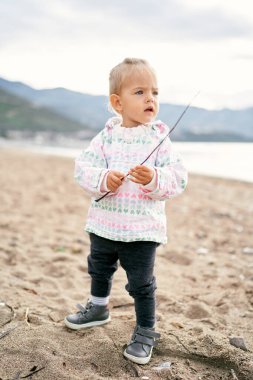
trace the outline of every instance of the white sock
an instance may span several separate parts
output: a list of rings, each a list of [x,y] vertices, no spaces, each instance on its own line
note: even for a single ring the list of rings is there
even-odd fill
[[[93,304],[95,305],[106,306],[109,302],[109,296],[105,297],[96,297],[91,295],[90,299]]]

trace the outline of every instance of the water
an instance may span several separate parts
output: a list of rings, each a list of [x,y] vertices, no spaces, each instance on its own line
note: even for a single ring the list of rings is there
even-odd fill
[[[189,171],[193,173],[240,180],[251,182],[253,182],[253,143],[220,143],[214,142],[210,143],[206,142],[186,142],[184,143],[174,143],[175,148],[182,154],[185,163]]]
[[[253,143],[236,143],[198,142],[173,142],[174,149],[180,153],[189,172],[197,174],[240,180],[249,182],[253,182]],[[76,148],[53,146],[42,146],[29,143],[12,142],[5,140],[0,140],[0,147],[12,147],[26,149],[33,152],[74,158],[88,145],[88,141],[82,143],[78,142],[76,145],[80,146],[80,148]]]

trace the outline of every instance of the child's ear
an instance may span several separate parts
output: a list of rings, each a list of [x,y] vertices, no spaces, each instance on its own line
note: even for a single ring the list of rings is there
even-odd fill
[[[111,96],[110,94],[110,101],[111,105],[116,112],[121,113],[122,111],[122,106],[120,96],[116,94],[112,94]]]

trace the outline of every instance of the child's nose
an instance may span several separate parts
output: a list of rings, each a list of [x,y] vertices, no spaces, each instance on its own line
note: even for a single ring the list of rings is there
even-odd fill
[[[154,95],[152,94],[148,94],[146,100],[148,102],[154,101]]]

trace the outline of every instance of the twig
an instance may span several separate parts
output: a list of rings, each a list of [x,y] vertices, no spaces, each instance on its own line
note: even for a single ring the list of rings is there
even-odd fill
[[[16,380],[28,378],[30,377],[30,378],[36,373],[44,369],[46,367],[42,367],[37,369],[37,366],[34,366],[30,371],[30,373],[26,375],[22,376],[20,376],[22,372],[22,371],[17,372],[14,378],[8,380]]]
[[[170,332],[169,331],[168,335],[171,335],[175,337],[178,341],[184,348],[188,353],[192,354],[192,353],[181,341],[178,336]]]
[[[6,331],[4,331],[1,333],[0,334],[0,339],[4,337],[9,334],[9,333],[15,329],[16,329],[17,326],[16,326],[14,327],[13,327]]]
[[[11,306],[7,304],[3,301],[0,301],[0,306],[6,307],[10,309],[12,314],[11,313],[10,319],[5,322],[4,325],[12,321],[15,317],[15,313],[12,307],[13,306]]]
[[[232,369],[231,368],[231,372],[233,380],[239,380],[235,373],[236,372]]]
[[[25,322],[26,322],[29,327],[30,325],[30,324],[28,320],[28,317],[29,309],[27,306],[25,314]]]
[[[29,373],[28,375],[20,377],[23,379],[26,378],[31,377],[36,373],[44,369],[46,367],[42,367],[40,368],[35,370]]]

